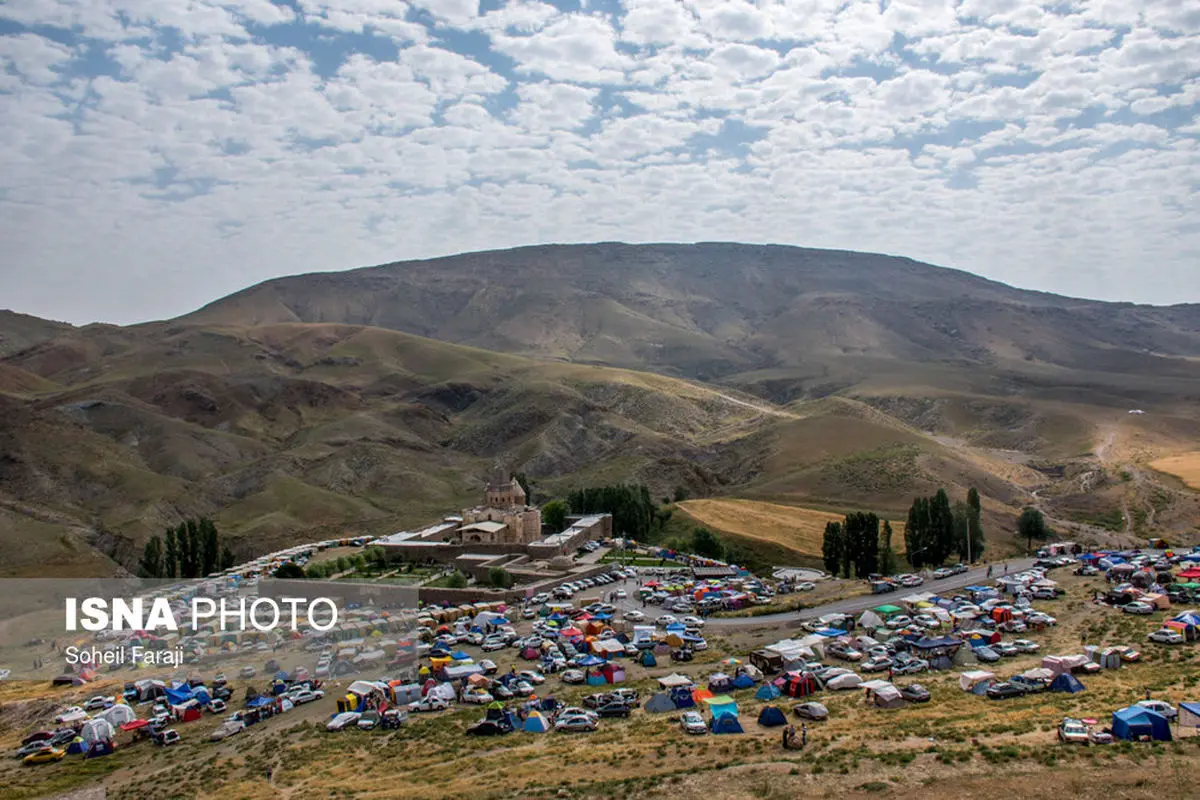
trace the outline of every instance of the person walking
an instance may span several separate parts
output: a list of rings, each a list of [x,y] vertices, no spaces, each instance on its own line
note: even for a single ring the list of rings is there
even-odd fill
[[[802,723],[801,734],[801,745],[802,749],[806,746],[807,740],[807,725],[804,723]]]

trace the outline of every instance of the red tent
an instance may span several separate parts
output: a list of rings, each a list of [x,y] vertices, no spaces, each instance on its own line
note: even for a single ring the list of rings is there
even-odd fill
[[[149,721],[144,719],[136,719],[129,722],[122,724],[119,726],[122,731],[130,731],[139,729],[149,725]]]
[[[1200,567],[1191,567],[1182,571],[1178,575],[1179,578],[1187,579],[1189,580],[1200,579]]]

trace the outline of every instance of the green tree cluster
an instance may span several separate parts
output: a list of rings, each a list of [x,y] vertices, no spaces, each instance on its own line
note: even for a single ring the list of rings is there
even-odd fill
[[[986,548],[981,520],[981,506],[978,492],[973,488],[968,491],[967,501],[955,503],[952,508],[947,492],[942,488],[932,497],[916,498],[910,508],[905,532],[906,554],[911,565],[915,568],[940,565],[953,554],[964,560],[976,561]]]
[[[187,519],[175,528],[167,528],[163,536],[153,535],[144,546],[142,556],[139,562],[139,572],[143,578],[197,578],[232,567],[234,563],[233,553],[227,544],[223,546],[214,523],[210,519],[202,517],[198,519]]]
[[[1045,518],[1041,511],[1032,507],[1026,507],[1018,519],[1018,535],[1027,539],[1028,549],[1032,551],[1034,539],[1043,541],[1051,537],[1052,531],[1046,522]]]
[[[614,534],[637,539],[647,539],[659,519],[658,510],[645,485],[616,485],[587,488],[571,491],[565,500],[572,514],[598,514],[607,513],[613,516]]]
[[[842,522],[828,521],[824,534],[822,555],[826,571],[833,575],[855,576],[864,578],[878,570],[881,550],[879,520],[876,514],[869,512],[851,512]],[[888,546],[890,549],[890,526],[888,526]]]
[[[556,533],[565,529],[566,525],[566,518],[568,514],[568,507],[565,501],[556,499],[548,502],[541,507],[542,519],[543,524],[549,527],[551,531]]]

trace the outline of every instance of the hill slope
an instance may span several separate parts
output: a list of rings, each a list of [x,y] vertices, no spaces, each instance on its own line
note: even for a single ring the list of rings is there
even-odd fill
[[[192,324],[260,324],[282,322],[334,322],[378,326],[488,349],[667,372],[706,380],[765,370],[781,370],[783,379],[795,379],[798,367],[807,384],[853,381],[875,370],[879,364],[947,364],[1037,375],[1062,369],[1194,380],[1200,373],[1191,358],[1200,357],[1200,305],[1157,308],[1072,299],[1013,288],[958,271],[880,255],[786,247],[719,244],[639,245],[608,244],[530,247],[271,280],[218,301],[183,319]],[[846,359],[858,363],[846,374]]]

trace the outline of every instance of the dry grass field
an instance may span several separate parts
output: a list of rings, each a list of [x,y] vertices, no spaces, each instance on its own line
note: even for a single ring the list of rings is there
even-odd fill
[[[1041,653],[1005,659],[989,668],[1004,677],[1038,665],[1042,654],[1077,652],[1082,631],[1093,644],[1134,644],[1144,653],[1142,662],[1082,679],[1088,691],[1075,695],[1047,693],[999,702],[965,693],[958,687],[958,669],[897,680],[923,683],[933,695],[933,702],[886,711],[867,706],[860,691],[819,694],[831,712],[829,722],[809,724],[809,745],[805,751],[782,751],[779,729],[761,728],[755,721],[763,705],[750,690],[735,691],[745,735],[687,737],[678,727],[676,714],[652,715],[639,710],[629,720],[604,720],[595,734],[516,734],[496,739],[463,736],[465,728],[483,715],[480,708],[461,708],[438,715],[418,715],[401,731],[327,733],[322,724],[333,707],[331,698],[261,724],[219,745],[206,741],[216,717],[179,726],[185,742],[163,751],[143,742],[119,749],[115,756],[90,761],[73,758],[56,765],[24,768],[9,758],[0,763],[5,798],[38,798],[103,780],[112,798],[313,798],[317,797],[460,798],[785,798],[799,795],[829,797],[1043,797],[1051,791],[1077,797],[1194,798],[1193,778],[1200,763],[1200,736],[1176,728],[1176,742],[1084,748],[1057,744],[1054,731],[1064,715],[1107,719],[1113,710],[1141,699],[1146,691],[1173,703],[1196,698],[1200,685],[1200,646],[1162,647],[1144,641],[1163,614],[1140,619],[1089,602],[1089,596],[1104,581],[1055,573],[1068,593],[1058,600],[1036,604],[1059,619],[1057,627],[1026,635],[1041,644]],[[0,742],[9,746],[60,703],[77,700],[101,687],[39,695],[27,687],[1,694]],[[738,655],[793,632],[765,626],[726,634],[709,631],[710,650],[682,670],[702,683],[727,655]],[[646,697],[672,664],[650,670],[630,664],[627,683]],[[562,701],[577,705],[589,688],[565,687],[551,677],[546,689]],[[794,702],[782,697],[777,703],[788,712]],[[501,670],[515,657],[504,653]]]
[[[1191,488],[1200,490],[1200,451],[1197,451],[1159,459],[1151,463],[1151,467],[1157,470],[1177,477]]]
[[[820,557],[824,530],[827,522],[841,522],[845,515],[803,507],[741,499],[719,498],[690,500],[679,504],[680,508],[697,520],[718,530],[742,537],[772,542],[811,556]],[[903,522],[892,519],[893,547],[899,551],[903,549]]]

